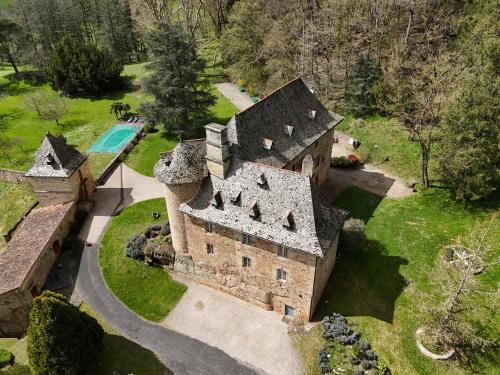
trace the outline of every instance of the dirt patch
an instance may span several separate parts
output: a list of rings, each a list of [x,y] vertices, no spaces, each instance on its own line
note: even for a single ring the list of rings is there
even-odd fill
[[[195,309],[199,311],[203,310],[204,308],[204,304],[203,302],[199,300],[199,302],[198,300],[195,304]]]

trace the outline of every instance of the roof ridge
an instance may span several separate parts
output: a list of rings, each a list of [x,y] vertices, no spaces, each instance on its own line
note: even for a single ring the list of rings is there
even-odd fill
[[[299,75],[298,77],[293,79],[273,90],[267,94],[258,101],[250,106],[236,113],[234,117],[237,117],[237,115],[241,114],[251,109],[256,107],[258,104],[263,102],[271,96],[284,88],[289,85],[299,80],[301,80],[301,76]]]

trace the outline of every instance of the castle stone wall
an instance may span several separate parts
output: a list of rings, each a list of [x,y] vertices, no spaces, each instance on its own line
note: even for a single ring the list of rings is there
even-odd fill
[[[312,302],[316,262],[316,256],[292,249],[288,249],[288,258],[278,257],[278,245],[253,237],[250,245],[242,244],[241,239],[242,234],[214,224],[212,233],[205,233],[205,223],[199,220],[186,215],[185,220],[187,239],[190,258],[180,258],[180,264],[176,264],[176,269],[188,273],[197,280],[265,308],[271,309],[283,315],[285,304],[295,309],[295,316],[308,320]],[[279,267],[287,272],[287,282],[277,280],[277,271]],[[250,258],[252,263],[251,267],[243,267],[243,256]],[[213,245],[214,254],[207,254],[207,244]]]
[[[168,185],[164,184],[164,190],[168,215],[172,236],[172,243],[176,253],[187,253],[188,249],[187,248],[186,233],[184,219],[184,214],[178,210],[181,203],[184,203],[192,199],[198,190],[201,183],[201,180],[188,184]]]

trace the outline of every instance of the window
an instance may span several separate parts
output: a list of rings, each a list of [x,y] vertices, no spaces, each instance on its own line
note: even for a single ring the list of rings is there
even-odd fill
[[[286,258],[288,257],[288,249],[284,246],[279,246],[278,249],[278,256]]]
[[[213,229],[212,227],[212,223],[210,222],[206,222],[205,225],[205,232],[210,233],[212,233]]]
[[[285,306],[285,315],[293,317],[295,314],[295,309],[293,307],[286,305]]]
[[[243,267],[247,267],[250,268],[251,266],[251,259],[248,257],[243,256],[242,259],[242,265]]]
[[[284,281],[288,280],[287,279],[287,272],[285,270],[281,269],[277,269],[277,280]]]
[[[212,244],[207,244],[206,249],[207,247],[207,254],[212,255],[210,254],[214,254],[214,248]]]
[[[248,245],[252,244],[251,243],[251,236],[247,234],[243,233],[242,236],[242,243]]]

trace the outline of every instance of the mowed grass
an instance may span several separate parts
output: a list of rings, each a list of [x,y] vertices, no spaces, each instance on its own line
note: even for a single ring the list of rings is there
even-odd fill
[[[28,363],[27,350],[27,337],[26,335],[23,339],[9,338],[0,338],[0,349],[4,349],[14,354],[15,358],[15,363],[18,364],[23,365]]]
[[[387,170],[404,179],[416,178],[419,181],[421,171],[420,166],[420,147],[418,142],[408,142],[408,134],[398,123],[395,119],[391,119],[381,116],[374,116],[368,117],[360,124],[351,116],[347,116],[337,129],[350,135],[361,142],[361,147],[356,150],[356,154],[364,156],[369,155],[368,162]],[[431,158],[430,178],[434,177],[433,170],[434,160]]]
[[[9,230],[29,208],[32,205],[37,201],[31,185],[28,183],[19,184],[11,182],[0,181],[0,234],[3,234]],[[0,240],[0,252],[4,245],[3,236]]]
[[[123,101],[131,105],[132,111],[136,111],[139,104],[148,98],[141,90],[124,89],[93,98],[74,98],[68,99],[68,105],[69,113],[60,119],[61,129],[54,122],[40,119],[35,112],[24,105],[25,96],[37,91],[54,92],[49,84],[16,80],[13,76],[11,67],[4,65],[0,65],[0,137],[17,143],[6,149],[11,160],[0,153],[0,167],[25,171],[31,166],[35,153],[47,131],[56,134],[62,134],[67,138],[69,143],[76,146],[80,151],[86,151],[95,140],[117,122],[115,115],[110,112],[109,107],[112,102],[118,100]],[[125,67],[124,75],[135,76],[141,71],[143,64],[135,64]]]
[[[320,320],[325,315],[338,312],[346,316],[372,345],[382,361],[388,364],[395,374],[497,374],[498,363],[480,357],[472,369],[464,370],[455,363],[435,362],[423,356],[418,350],[415,343],[415,331],[424,321],[425,311],[422,307],[434,290],[432,279],[436,259],[445,245],[450,244],[477,222],[487,223],[498,205],[492,201],[489,207],[467,207],[453,201],[447,191],[440,189],[426,190],[410,198],[398,200],[382,199],[355,187],[344,191],[333,204],[350,211],[351,216],[366,220],[366,232],[369,242],[364,251],[354,254],[344,253],[338,260],[316,313],[316,319]],[[303,356],[309,374],[317,374],[317,355],[319,348],[324,345],[320,336],[320,328],[303,336],[299,341],[298,347]],[[492,226],[491,240],[498,255],[500,236],[500,222],[498,218]],[[481,275],[491,286],[499,285],[500,277],[493,268]],[[498,338],[500,333],[499,319],[494,317],[487,330],[493,338]],[[480,312],[489,315],[487,298],[480,301],[484,309]]]
[[[164,199],[154,199],[148,201],[140,202],[126,208],[114,217],[104,235],[99,253],[99,260],[102,273],[107,285],[115,295],[119,299],[132,310],[146,319],[158,322],[165,318],[168,313],[173,309],[186,290],[186,286],[175,281],[161,268],[153,266],[147,266],[143,262],[127,258],[124,253],[124,249],[128,241],[134,234],[143,232],[147,227],[155,222],[151,214],[156,211],[162,215],[157,223],[165,223],[168,219]]]
[[[110,325],[97,314],[88,304],[84,303],[80,309],[97,319],[105,331],[103,342],[103,346],[102,359],[95,372],[96,375],[108,375],[113,373],[113,371],[117,371],[121,374],[137,374],[160,375],[168,375],[173,373],[163,365],[154,353],[136,343],[125,338],[117,334]]]
[[[160,125],[155,133],[150,133],[138,143],[134,149],[130,152],[125,161],[126,164],[138,172],[148,176],[153,176],[153,169],[160,157],[160,152],[171,151],[176,145],[179,139],[175,135],[167,133]],[[212,91],[217,99],[216,103],[210,108],[211,115],[207,122],[215,122],[226,125],[238,110],[238,109],[212,85]],[[196,134],[195,138],[205,138],[204,124],[200,124],[199,128]]]

